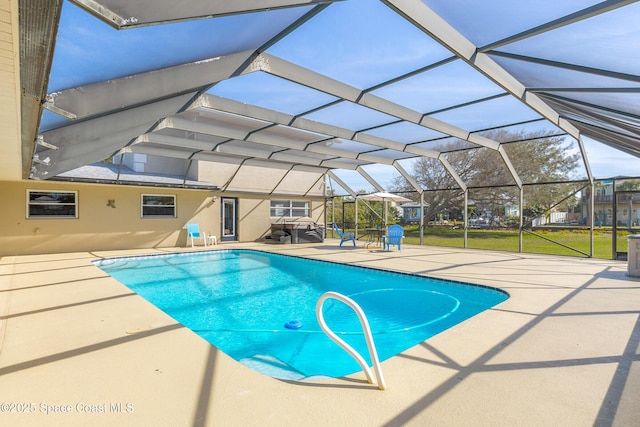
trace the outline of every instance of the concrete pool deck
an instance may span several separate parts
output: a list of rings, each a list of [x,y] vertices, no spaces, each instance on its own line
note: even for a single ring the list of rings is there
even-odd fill
[[[41,426],[302,426],[640,426],[640,279],[626,276],[626,263],[618,261],[403,245],[403,251],[340,247],[334,239],[323,244],[305,245],[224,244],[213,249],[248,248],[420,274],[499,287],[512,295],[508,300],[382,363],[388,390],[381,391],[366,382],[362,372],[346,378],[297,383],[272,379],[240,365],[90,263],[96,258],[192,250],[185,248],[1,257],[0,268],[0,425]]]

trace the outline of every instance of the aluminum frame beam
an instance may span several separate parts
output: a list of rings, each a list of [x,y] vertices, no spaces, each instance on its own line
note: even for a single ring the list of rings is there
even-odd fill
[[[359,173],[379,192],[385,191],[385,189],[374,179],[364,170],[362,166],[358,166],[355,170]]]
[[[45,164],[33,164],[31,177],[35,179],[49,178],[72,169],[102,160],[110,156],[141,134],[146,132],[155,125],[159,117],[163,117],[174,114],[182,108],[194,94],[187,94],[177,97],[160,101],[147,105],[122,111],[106,116],[83,121],[41,133],[44,142],[59,147],[59,149],[48,149],[38,152],[38,156],[41,160],[49,157],[49,162]]]
[[[191,153],[187,151],[180,152],[171,148],[147,146],[138,144],[122,148],[118,154],[136,153],[184,159],[190,159],[221,163],[239,165],[244,165],[277,169],[286,170],[290,169],[324,174],[329,168],[319,167],[313,165],[299,164],[287,162],[271,161],[267,159],[248,157],[241,157],[228,154],[208,151],[204,152]]]
[[[353,170],[360,165],[342,162],[338,159],[315,159],[301,155],[297,155],[293,152],[285,156],[283,152],[272,152],[249,147],[239,147],[224,143],[216,144],[202,143],[184,138],[172,137],[151,132],[136,139],[131,145],[136,150],[144,146],[148,147],[145,143],[173,146],[177,157],[181,158],[187,150],[183,148],[188,148],[194,159],[200,158],[195,154],[201,151],[207,151],[235,156],[242,159],[254,158],[311,166],[321,166]],[[219,126],[203,124],[175,117],[171,117],[163,120],[158,129],[170,128],[202,133],[206,133],[207,127],[215,129],[217,136],[223,136],[232,140],[245,141],[261,145],[275,146],[272,144],[265,144],[262,138],[257,134],[231,129],[226,129]],[[278,146],[295,150],[300,148],[280,141]],[[162,155],[174,157],[166,147]],[[244,138],[235,138],[239,136],[244,136]]]
[[[253,62],[263,71],[273,75],[317,90],[342,99],[409,122],[421,126],[493,149],[498,149],[499,143],[484,137],[472,134],[468,131],[428,116],[424,114],[366,92],[279,58],[263,53]]]
[[[421,156],[436,158],[441,154],[437,151],[422,148],[400,142],[371,135],[361,132],[310,120],[303,117],[288,115],[256,106],[252,106],[228,99],[204,93],[190,108],[201,106],[228,113],[241,115],[259,120],[269,121],[273,123],[321,134],[337,138],[346,139],[378,147],[402,151]],[[344,156],[345,150],[341,150],[333,154]],[[316,142],[309,145],[319,144]]]
[[[109,113],[127,108],[151,103],[156,100],[175,96],[185,93],[197,93],[200,88],[206,87],[235,75],[241,74],[246,67],[253,55],[254,51],[245,51],[238,53],[204,60],[97,83],[85,85],[48,94],[43,107],[57,113],[73,118],[84,118]]]
[[[421,156],[443,159],[439,152],[398,142],[335,126],[313,121],[300,117],[289,115],[266,109],[211,95],[206,94],[193,104],[191,108],[201,106],[234,114],[239,114],[259,120],[268,120],[300,129],[321,133],[368,144],[383,148],[393,149]],[[310,143],[305,150],[318,153],[335,155],[347,158],[360,159],[378,163],[393,165],[394,160],[370,156],[368,152],[358,154],[344,150],[328,148],[315,143]],[[447,170],[462,188],[467,188],[461,178],[449,164]],[[470,135],[471,139],[482,138],[478,135]]]
[[[245,0],[206,2],[199,0],[183,0],[179,2],[171,0],[156,0],[152,2],[123,0],[69,0],[78,6],[86,10],[114,28],[121,29],[187,20],[211,18],[231,15],[265,11],[286,8],[308,6],[334,2],[340,0],[265,0],[258,2],[259,7],[255,1]]]
[[[560,118],[557,112],[534,94],[528,93],[525,86],[485,53],[479,51],[477,47],[420,0],[381,0],[405,18],[468,64],[528,106],[542,116],[575,138],[579,138],[579,131],[569,123]]]
[[[421,194],[425,191],[424,190],[414,178],[413,178],[397,161],[393,163],[393,165],[398,171],[407,181],[413,188]]]
[[[355,199],[357,197],[357,193],[352,189],[342,180],[337,176],[330,170],[328,170],[326,174],[332,179],[338,183],[343,189],[349,193],[349,195]]]
[[[595,5],[546,23],[511,36],[482,47],[480,51],[485,52],[509,44],[513,43],[569,25],[633,3],[639,0],[607,0]]]
[[[558,61],[534,57],[499,51],[491,51],[486,53],[491,56],[495,56],[531,63],[552,67],[594,75],[637,83],[640,82],[640,76],[626,73],[579,65]],[[607,90],[607,88],[602,88],[603,92]]]

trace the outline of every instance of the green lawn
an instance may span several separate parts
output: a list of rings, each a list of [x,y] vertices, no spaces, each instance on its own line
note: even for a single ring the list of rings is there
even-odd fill
[[[549,239],[588,254],[590,245],[589,230],[580,229],[538,230],[535,235],[524,233],[523,238],[523,252],[561,255],[584,256],[580,253],[545,239]],[[469,229],[468,234],[468,248],[487,249],[518,252],[519,247],[518,231],[507,230]],[[464,230],[447,227],[431,226],[425,228],[424,239],[424,244],[433,246],[464,247]],[[610,228],[594,230],[594,257],[599,258],[612,259],[612,232]],[[409,244],[419,244],[419,226],[405,226],[405,242]],[[630,233],[619,231],[617,243],[618,251],[626,252],[627,242],[626,236]]]

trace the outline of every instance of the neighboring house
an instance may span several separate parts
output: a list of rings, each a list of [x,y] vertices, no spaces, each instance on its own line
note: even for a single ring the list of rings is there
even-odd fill
[[[607,180],[595,188],[594,203],[594,221],[597,226],[612,226],[614,219],[614,180]],[[631,193],[617,193],[616,210],[615,215],[618,226],[622,226],[631,227],[640,225],[640,191]],[[590,189],[588,188],[581,191],[581,207],[583,215],[582,222],[587,223],[590,216]]]
[[[402,220],[407,223],[416,223],[420,222],[421,212],[420,203],[416,202],[408,202],[402,204],[397,207],[402,210],[401,216]],[[423,203],[423,207],[427,207],[427,205]]]
[[[518,205],[514,204],[508,204],[504,206],[504,215],[507,216],[519,216],[520,214],[520,209]]]

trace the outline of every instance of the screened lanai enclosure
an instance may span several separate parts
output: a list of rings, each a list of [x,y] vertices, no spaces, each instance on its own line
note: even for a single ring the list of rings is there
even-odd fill
[[[640,4],[634,1],[552,1],[348,0],[180,1],[150,0],[20,0],[23,178],[39,180],[68,180],[127,184],[133,181],[281,197],[327,196],[327,220],[352,229],[371,227],[377,206],[357,200],[359,195],[388,190],[413,200],[418,218],[409,224],[398,206],[395,221],[406,223],[407,237],[417,243],[480,247],[496,232],[497,249],[544,252],[552,247],[568,254],[594,256],[601,236],[607,241],[603,256],[617,256],[625,251],[626,235],[640,230],[640,34]]]

